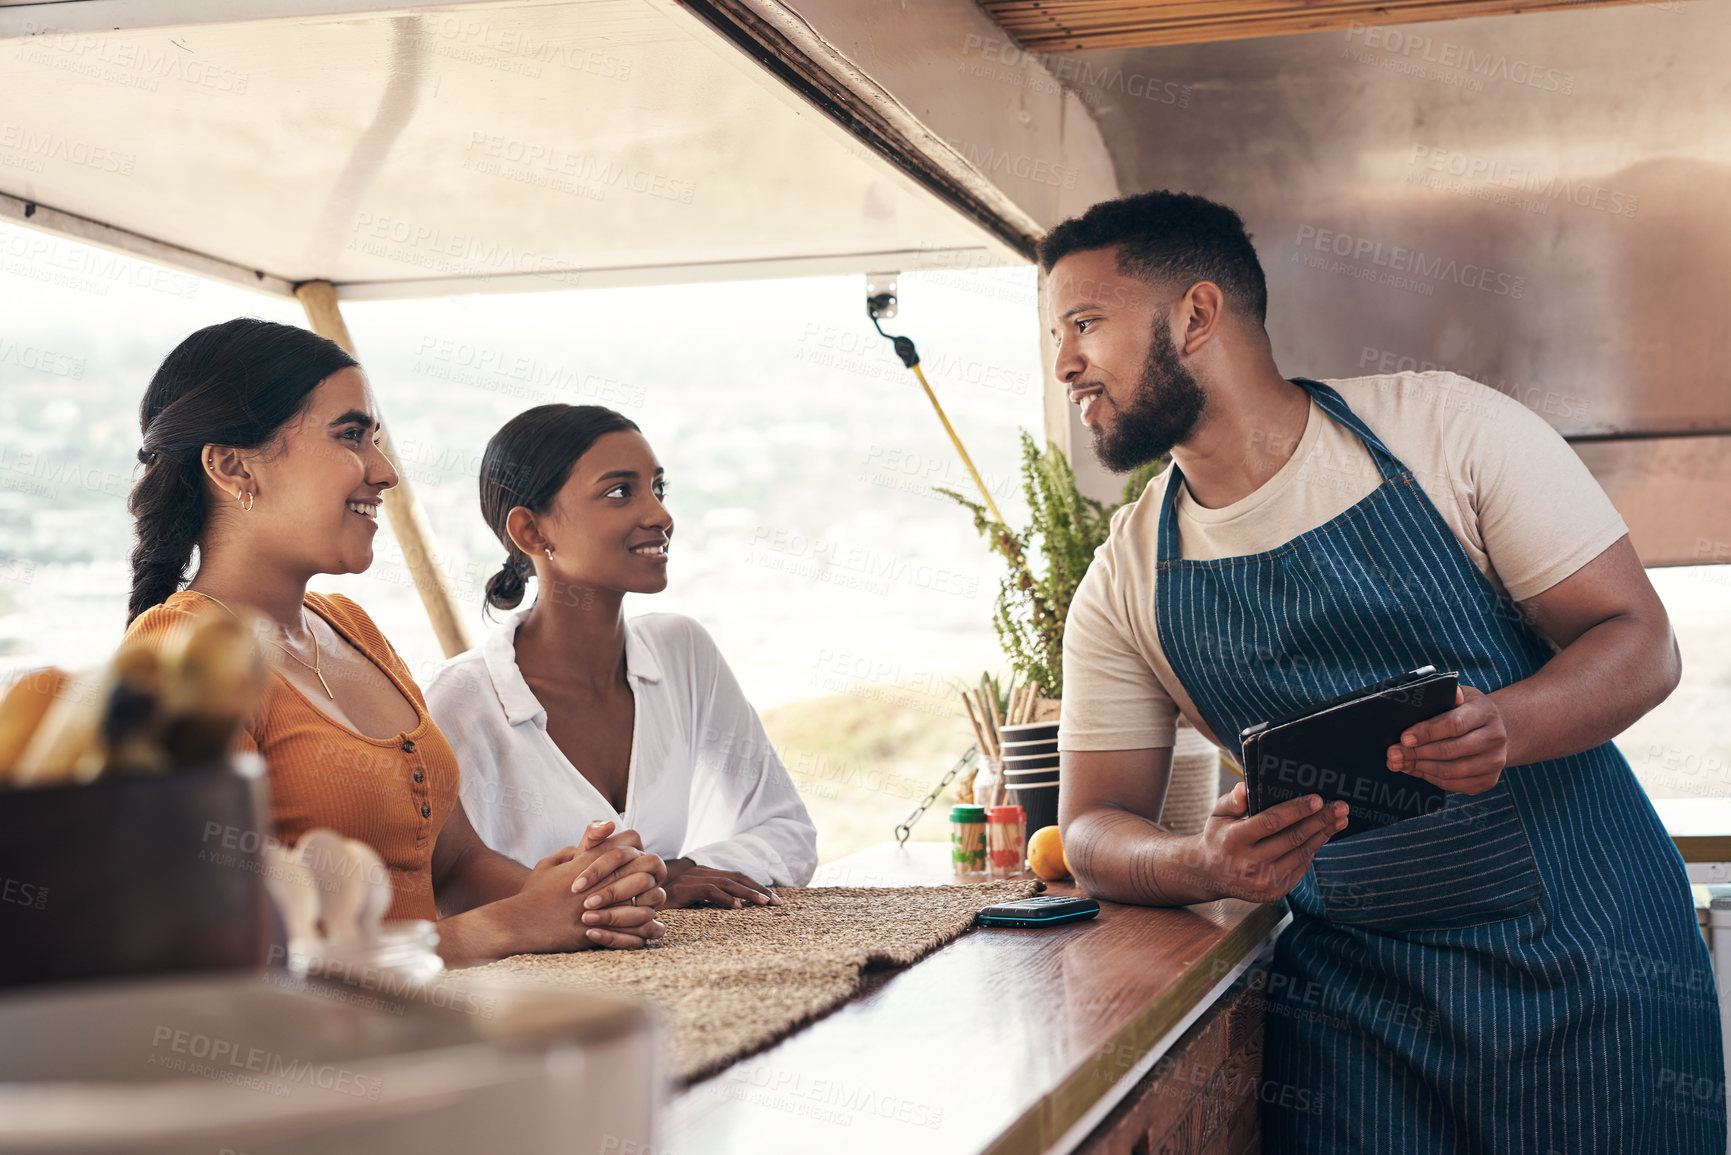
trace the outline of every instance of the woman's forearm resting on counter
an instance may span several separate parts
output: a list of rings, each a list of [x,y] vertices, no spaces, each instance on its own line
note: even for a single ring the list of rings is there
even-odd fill
[[[541,859],[532,870],[487,848],[472,830],[459,803],[442,833],[434,856],[434,883],[441,916],[439,953],[450,962],[498,958],[509,954],[637,946],[663,932],[655,913],[668,899],[661,887],[668,870],[657,856],[644,853],[636,831],[614,831],[612,823],[591,823],[577,844]]]

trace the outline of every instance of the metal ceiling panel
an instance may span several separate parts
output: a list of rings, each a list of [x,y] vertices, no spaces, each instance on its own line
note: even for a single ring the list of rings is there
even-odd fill
[[[1731,36],[1731,5],[1692,2],[1600,8],[1211,44],[1069,55],[1075,85],[1094,84],[1098,118],[1125,192],[1164,187],[1198,192],[1237,208],[1250,228],[1269,277],[1271,333],[1279,362],[1288,372],[1334,377],[1432,366],[1454,369],[1517,396],[1568,436],[1731,432],[1731,75],[1723,65]],[[1185,95],[1182,104],[1127,97],[1114,77],[1157,77]]]

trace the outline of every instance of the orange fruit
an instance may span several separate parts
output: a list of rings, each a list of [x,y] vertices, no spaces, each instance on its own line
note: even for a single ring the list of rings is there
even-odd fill
[[[1039,878],[1049,881],[1067,879],[1072,875],[1062,847],[1059,826],[1051,825],[1037,830],[1030,838],[1027,849],[1028,866]]]

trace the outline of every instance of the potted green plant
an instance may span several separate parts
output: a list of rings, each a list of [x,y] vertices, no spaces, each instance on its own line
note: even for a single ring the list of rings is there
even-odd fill
[[[1038,719],[1053,718],[1063,689],[1062,644],[1069,607],[1097,548],[1107,539],[1113,514],[1136,500],[1169,460],[1165,456],[1131,472],[1117,503],[1103,503],[1080,494],[1067,458],[1053,445],[1041,453],[1031,435],[1021,433],[1023,487],[1030,513],[1030,524],[1020,532],[991,517],[985,506],[951,490],[939,490],[972,512],[976,528],[1008,564],[994,609],[993,625],[1013,674],[1005,686],[989,675],[981,677],[981,696],[989,694],[1004,708],[1016,683],[1038,685],[1042,698]],[[1161,820],[1178,834],[1199,832],[1215,802],[1219,764],[1216,748],[1180,716],[1174,743],[1172,770]],[[972,797],[972,781],[961,786]]]
[[[975,527],[1008,565],[994,608],[993,625],[1015,680],[1039,685],[1043,698],[1056,699],[1062,694],[1062,642],[1069,606],[1098,546],[1107,539],[1113,514],[1137,499],[1149,481],[1167,464],[1164,457],[1130,472],[1118,502],[1109,504],[1084,496],[1077,487],[1073,471],[1063,452],[1050,443],[1042,453],[1030,433],[1021,431],[1021,476],[1031,522],[1019,531],[992,517],[984,505],[948,488],[938,490],[972,512]]]

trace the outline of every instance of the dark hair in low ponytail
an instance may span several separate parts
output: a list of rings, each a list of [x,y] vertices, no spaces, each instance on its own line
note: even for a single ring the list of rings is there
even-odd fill
[[[507,422],[489,441],[483,455],[478,485],[483,516],[508,552],[505,563],[486,583],[486,605],[501,609],[513,609],[521,603],[533,565],[511,540],[506,525],[511,509],[522,506],[537,514],[546,512],[574,466],[599,438],[611,432],[638,431],[637,424],[610,408],[590,405],[547,404],[530,408]]]
[[[143,444],[137,455],[146,470],[132,490],[127,506],[135,519],[136,546],[131,557],[132,577],[127,623],[179,590],[207,517],[200,451],[207,444],[246,449],[265,447],[304,407],[320,381],[358,362],[334,342],[298,327],[244,317],[199,330],[182,341],[162,362],[149,384],[139,411]]]
[[[527,579],[532,572],[532,565],[521,551],[509,546],[507,558],[496,573],[488,579],[485,588],[485,601],[488,606],[504,609],[512,609],[520,605],[526,592]]]

